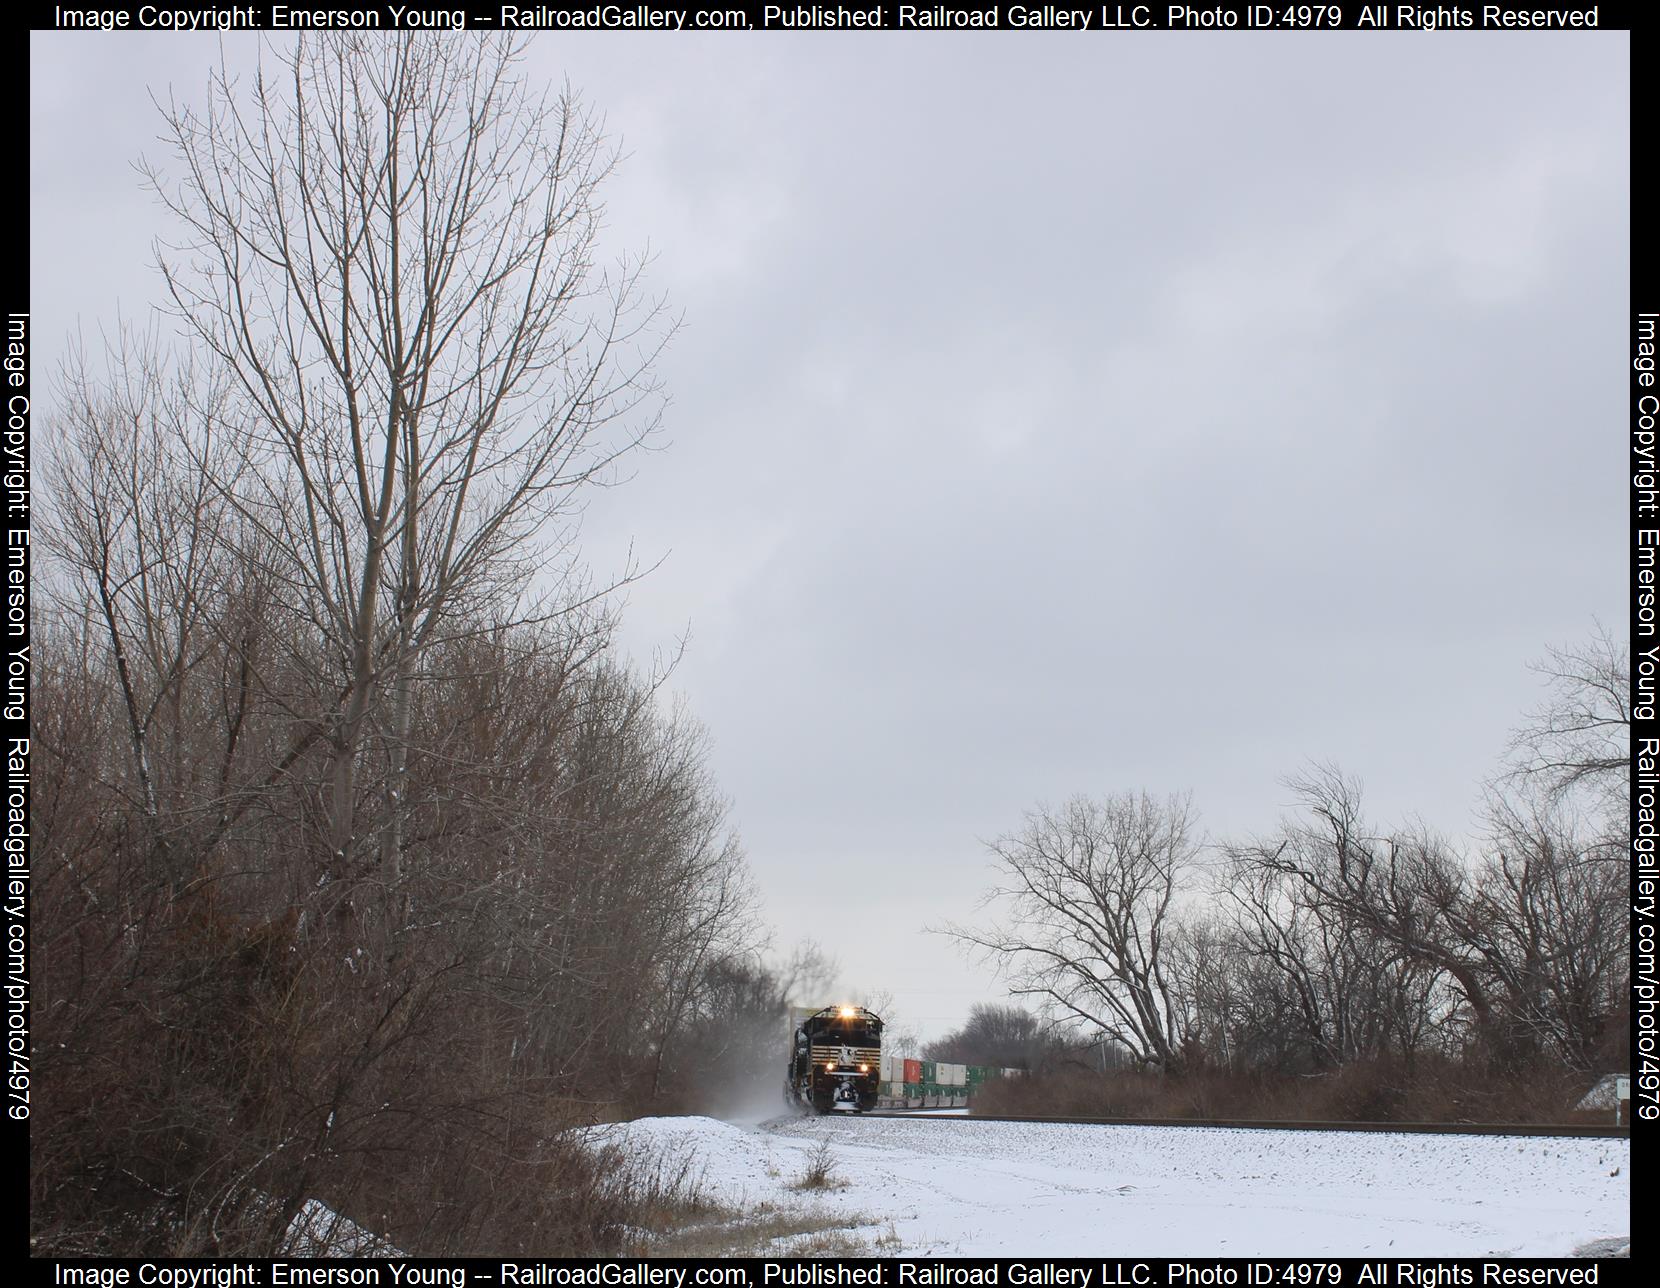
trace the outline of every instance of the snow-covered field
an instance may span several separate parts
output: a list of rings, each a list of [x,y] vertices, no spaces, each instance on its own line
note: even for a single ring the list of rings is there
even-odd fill
[[[1599,1239],[1630,1237],[1630,1152],[1628,1140],[1301,1132],[833,1117],[777,1119],[751,1127],[692,1117],[644,1119],[604,1130],[621,1144],[699,1158],[709,1197],[733,1206],[812,1207],[866,1220],[864,1233],[889,1255],[1264,1256],[1566,1255]],[[827,1143],[842,1189],[804,1193],[793,1188],[822,1142]]]

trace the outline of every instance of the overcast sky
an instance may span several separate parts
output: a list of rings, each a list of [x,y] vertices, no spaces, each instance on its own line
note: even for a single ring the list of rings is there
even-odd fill
[[[660,370],[672,394],[663,451],[591,507],[584,546],[602,576],[622,567],[628,547],[663,566],[629,593],[623,643],[641,661],[692,631],[674,686],[705,725],[780,948],[810,935],[841,960],[843,989],[888,989],[906,1026],[937,1037],[1000,986],[924,926],[969,916],[991,877],[981,841],[1017,827],[1026,808],[1081,792],[1188,791],[1213,839],[1272,829],[1290,801],[1281,779],[1312,760],[1331,760],[1365,781],[1372,813],[1467,835],[1510,728],[1543,693],[1527,661],[1587,635],[1595,617],[1624,632],[1624,344],[1629,254],[1629,39],[1625,33],[1381,33],[1282,35],[950,34],[544,35],[531,42],[529,74],[573,83],[605,116],[629,157],[610,189],[610,247],[654,251],[653,277],[687,319]],[[159,295],[149,245],[168,224],[129,166],[142,152],[162,160],[151,93],[201,101],[216,37],[35,34],[31,46],[31,276],[37,362],[54,362],[71,332],[145,315]],[[230,36],[230,62],[250,65],[258,38]]]

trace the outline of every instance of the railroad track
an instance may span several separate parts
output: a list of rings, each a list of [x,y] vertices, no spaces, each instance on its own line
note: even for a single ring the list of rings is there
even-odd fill
[[[1574,1125],[1499,1125],[1462,1123],[1311,1122],[1234,1119],[1137,1119],[1116,1117],[954,1114],[925,1111],[888,1111],[870,1112],[859,1117],[922,1119],[945,1122],[1009,1122],[1128,1126],[1229,1128],[1267,1130],[1465,1135],[1501,1135],[1534,1137],[1629,1138],[1629,1127]]]

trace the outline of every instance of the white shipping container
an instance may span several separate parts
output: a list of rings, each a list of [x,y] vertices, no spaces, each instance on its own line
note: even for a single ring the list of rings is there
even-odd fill
[[[789,1006],[787,1013],[787,1033],[786,1037],[787,1049],[793,1049],[794,1038],[796,1031],[804,1020],[815,1012],[815,1008],[796,1006]]]
[[[946,1086],[966,1086],[966,1066],[959,1064],[940,1064],[939,1069],[939,1082]]]

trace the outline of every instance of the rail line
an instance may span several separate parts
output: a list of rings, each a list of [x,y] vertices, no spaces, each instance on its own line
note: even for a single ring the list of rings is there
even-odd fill
[[[1518,1124],[1343,1122],[1286,1121],[1242,1119],[1141,1119],[1117,1117],[953,1114],[930,1111],[887,1111],[863,1113],[864,1118],[921,1119],[945,1122],[1009,1122],[1124,1126],[1229,1128],[1259,1130],[1467,1135],[1501,1135],[1531,1137],[1629,1138],[1630,1126],[1556,1125]]]

